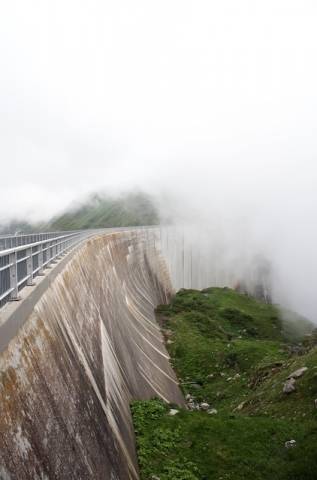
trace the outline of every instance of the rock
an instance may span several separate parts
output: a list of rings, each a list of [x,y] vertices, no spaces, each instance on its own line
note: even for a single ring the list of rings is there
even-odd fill
[[[225,377],[225,373],[221,372],[220,375],[221,377]]]
[[[292,448],[296,447],[296,441],[294,440],[289,440],[291,441],[286,441],[285,444],[285,448],[289,449]]]
[[[295,391],[296,390],[295,385],[295,380],[294,378],[290,378],[290,379],[286,381],[283,387],[283,393],[288,394],[289,394]]]
[[[201,387],[201,385],[194,383],[190,386],[195,389],[200,389]]]
[[[209,409],[210,405],[206,402],[202,402],[200,405],[200,409],[204,411],[207,411]]]
[[[288,349],[290,355],[296,355],[301,356],[305,354],[306,353],[306,349],[301,345],[297,345],[293,346],[289,346]]]
[[[175,409],[171,409],[168,414],[168,415],[173,416],[174,416],[179,413],[179,410]]]
[[[195,411],[193,410],[198,410],[200,409],[199,405],[194,402],[189,402],[187,405],[189,410]]]
[[[309,369],[307,367],[303,367],[295,371],[291,374],[289,375],[288,379],[294,378],[292,379],[299,378]]]
[[[233,378],[235,379],[239,379],[241,376],[238,372]]]
[[[157,475],[152,475],[151,478],[151,480],[160,480],[160,477],[156,476]]]
[[[314,402],[315,408],[317,408],[317,399],[315,399]]]
[[[247,402],[245,401],[241,402],[235,409],[237,411],[241,411],[243,409]]]
[[[168,339],[166,343],[169,345],[173,344],[175,342],[173,341],[169,339]]]
[[[191,394],[187,394],[185,397],[186,401],[189,401],[193,398]]]
[[[207,413],[211,415],[214,415],[218,413],[217,409],[213,409],[215,408],[208,410],[208,412]]]
[[[167,329],[163,331],[164,335],[167,337],[171,337],[173,335],[173,331],[169,329]]]
[[[206,377],[209,379],[210,379],[214,378],[214,374],[210,374]]]

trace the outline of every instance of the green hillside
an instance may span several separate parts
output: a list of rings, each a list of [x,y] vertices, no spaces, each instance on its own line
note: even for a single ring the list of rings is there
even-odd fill
[[[48,225],[48,229],[53,230],[75,230],[91,228],[117,227],[130,226],[151,225],[159,223],[159,219],[157,211],[150,197],[142,193],[133,193],[115,197],[94,195],[85,202],[80,205],[66,211],[61,215],[54,218]]]
[[[317,478],[317,335],[312,331],[313,327],[308,321],[296,322],[300,328],[296,330],[293,313],[291,327],[281,319],[277,308],[228,289],[212,288],[202,291],[182,290],[172,300],[171,305],[158,307],[157,314],[171,358],[172,364],[177,374],[187,402],[188,409],[167,405],[157,399],[146,402],[135,402],[131,405],[134,420],[142,480],[158,479],[163,480],[248,480],[312,480]],[[282,392],[289,376],[302,367],[308,368],[294,380],[289,381],[294,384],[294,390],[289,393]],[[171,413],[171,408],[178,410]],[[288,444],[292,439],[295,443]]]

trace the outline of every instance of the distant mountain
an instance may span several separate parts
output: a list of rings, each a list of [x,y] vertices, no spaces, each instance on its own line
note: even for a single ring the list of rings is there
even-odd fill
[[[85,202],[66,210],[63,214],[52,219],[47,226],[47,230],[75,230],[93,228],[151,225],[159,224],[159,216],[156,208],[151,198],[147,195],[143,193],[130,193],[117,197],[113,197],[100,194],[94,194]]]

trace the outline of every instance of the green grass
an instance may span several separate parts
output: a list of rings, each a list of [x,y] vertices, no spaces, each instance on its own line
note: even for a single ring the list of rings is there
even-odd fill
[[[299,356],[290,354],[290,345],[300,342],[299,333],[303,333],[303,324],[298,331],[292,314],[292,329],[287,329],[277,308],[231,290],[214,288],[200,292],[192,290],[182,290],[173,298],[170,305],[158,307],[157,317],[166,338],[172,364],[177,374],[184,394],[191,394],[197,402],[206,401],[219,412],[215,416],[201,411],[188,411],[181,409],[176,416],[168,416],[169,407],[157,399],[147,402],[134,402],[131,407],[136,431],[140,467],[142,480],[151,479],[153,475],[163,480],[244,479],[309,480],[317,479],[317,410],[313,404],[317,394],[317,339],[310,335],[303,342],[303,355]],[[282,391],[284,382],[291,372],[302,366],[308,366],[308,371],[296,383],[296,392],[286,396]],[[289,450],[284,447],[285,442],[295,438],[297,446]],[[305,320],[305,331],[310,331],[313,327]]]

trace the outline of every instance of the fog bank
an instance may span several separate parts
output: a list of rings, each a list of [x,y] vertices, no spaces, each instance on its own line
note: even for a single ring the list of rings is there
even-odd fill
[[[156,196],[163,214],[178,223],[194,224],[195,231],[212,243],[217,263],[238,272],[248,270],[253,257],[262,256],[271,262],[274,298],[313,318],[317,317],[314,278],[317,265],[316,243],[317,123],[317,63],[317,6],[312,0],[225,1],[221,2],[164,0],[156,4],[143,0],[111,2],[76,0],[50,2],[46,0],[12,0],[1,5],[0,26],[0,55],[2,70],[0,81],[0,152],[1,164],[0,187],[0,220],[16,217],[34,221],[45,220],[91,192],[104,191],[111,194],[136,188],[147,191]]]

